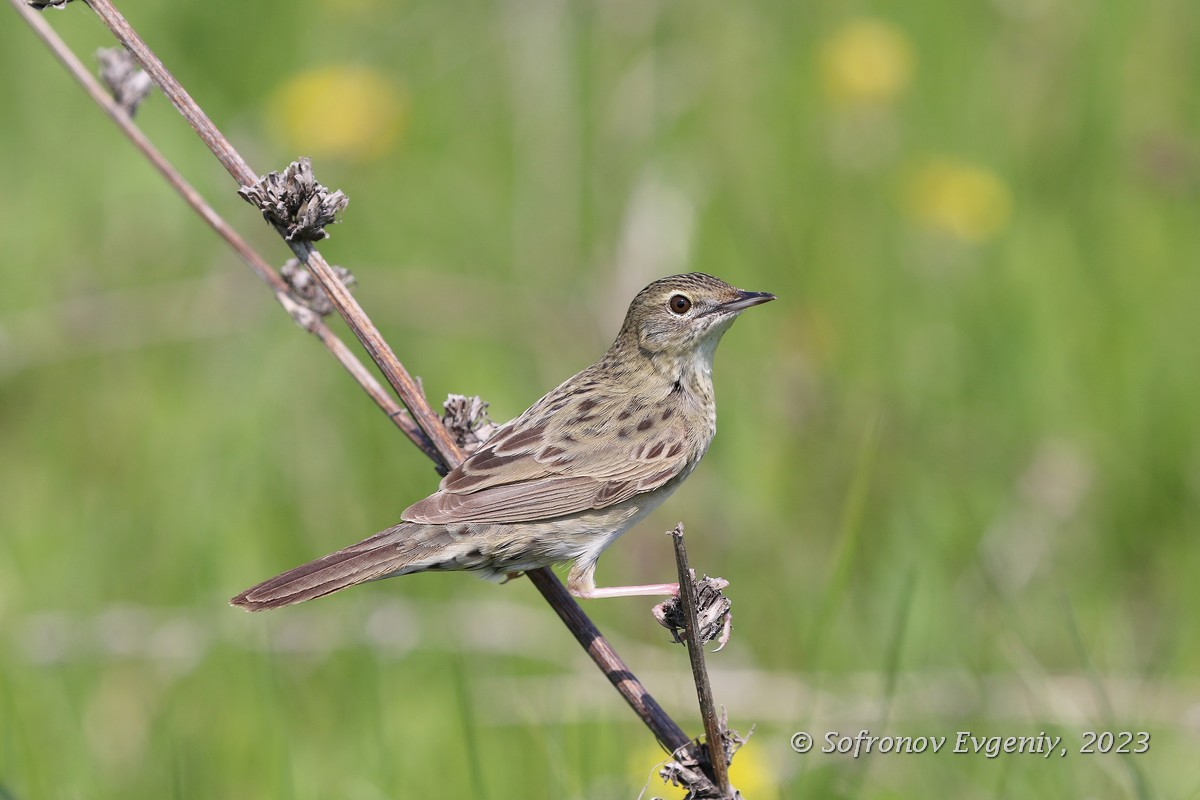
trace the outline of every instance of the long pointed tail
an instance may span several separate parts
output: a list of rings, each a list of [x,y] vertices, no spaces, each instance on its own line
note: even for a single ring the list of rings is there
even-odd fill
[[[344,588],[380,578],[424,570],[445,560],[445,549],[451,538],[443,529],[433,526],[408,523],[401,523],[353,545],[292,569],[246,590],[232,599],[231,605],[250,611],[258,611],[295,604],[338,591]]]

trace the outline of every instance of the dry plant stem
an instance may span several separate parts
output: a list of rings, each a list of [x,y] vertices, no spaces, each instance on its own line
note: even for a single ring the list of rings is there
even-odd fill
[[[411,418],[383,388],[366,367],[324,323],[319,316],[300,306],[288,295],[288,288],[276,270],[259,254],[219,215],[154,146],[126,112],[94,77],[39,13],[20,0],[11,0],[12,4],[77,81],[193,210],[223,239],[227,242],[258,277],[272,289],[278,302],[307,330],[317,337],[388,417],[420,447],[432,456],[437,454]]]
[[[296,256],[305,264],[321,286],[335,308],[357,337],[433,445],[440,457],[433,460],[448,471],[463,460],[465,455],[425,398],[420,388],[404,367],[336,273],[310,243],[294,241],[289,243]]]
[[[690,739],[645,689],[628,668],[623,661],[550,570],[543,568],[526,573],[530,580],[543,594],[585,650],[603,670],[606,676],[635,712],[654,733],[662,745],[672,753],[690,744]]]
[[[414,438],[423,451],[445,470],[459,464],[464,456],[416,385],[360,307],[315,248],[306,243],[290,243],[297,257],[308,267],[334,305],[379,366],[432,444],[428,446]],[[526,573],[595,662],[661,743],[673,752],[687,745],[690,740],[649,694],[550,570],[543,568]],[[87,0],[89,5],[152,78],[240,185],[252,185],[259,178],[108,0]],[[18,0],[10,0],[24,13],[29,12]],[[388,412],[394,420],[402,412]]]
[[[444,466],[453,464],[457,448],[437,416],[424,400],[415,382],[403,367],[377,330],[319,252],[310,243],[291,242],[292,251],[310,270],[334,305],[371,356],[440,457],[434,461]],[[155,82],[240,186],[248,186],[257,181],[258,176],[109,0],[87,0],[88,4]],[[418,441],[423,450],[428,449]]]
[[[730,786],[724,746],[705,662],[703,648],[697,628],[698,610],[696,591],[688,561],[681,522],[671,533],[674,546],[679,577],[680,597],[686,622],[685,637],[706,736],[706,745],[712,769],[712,778],[724,797],[730,796]]]
[[[108,0],[85,0],[115,36],[126,48],[160,88],[180,113],[194,129],[234,179],[242,186],[253,184],[258,177],[185,90],[117,10]]]
[[[166,160],[107,91],[66,45],[42,16],[43,12],[34,11],[21,0],[11,0],[12,4],[87,92],[191,207],[232,246],[257,275],[274,290],[286,294],[287,288],[281,277],[231,229]]]

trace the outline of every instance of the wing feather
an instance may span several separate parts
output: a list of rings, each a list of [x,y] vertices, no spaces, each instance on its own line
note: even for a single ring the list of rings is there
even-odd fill
[[[438,524],[473,522],[511,522],[553,518],[614,505],[659,488],[685,471],[700,455],[686,445],[688,432],[683,417],[668,398],[642,398],[617,391],[606,395],[602,389],[578,393],[579,377],[551,392],[517,419],[500,429],[492,438],[443,479],[438,492],[409,507],[401,516],[405,521]]]

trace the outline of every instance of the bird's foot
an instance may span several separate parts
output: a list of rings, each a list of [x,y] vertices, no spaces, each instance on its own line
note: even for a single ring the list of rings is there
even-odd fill
[[[677,596],[679,592],[679,583],[662,583],[657,584],[611,587],[589,587],[569,586],[571,595],[581,599],[591,599],[638,596]]]

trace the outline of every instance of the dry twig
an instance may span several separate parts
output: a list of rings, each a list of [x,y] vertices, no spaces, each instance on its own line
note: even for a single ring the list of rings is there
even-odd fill
[[[44,19],[19,0],[10,0],[19,13],[89,95],[192,209],[231,247],[254,273],[273,290],[276,298],[297,324],[317,337],[327,349],[389,418],[419,447],[436,461],[437,452],[405,411],[383,388],[362,363],[336,335],[313,313],[290,297],[288,286],[272,266],[245,241],[207,202],[154,146],[121,105],[115,101]]]
[[[693,746],[680,755],[664,769],[663,777],[689,789],[689,798],[735,798],[739,796],[730,787],[728,775],[728,760],[743,740],[728,729],[724,713],[718,718],[712,695],[711,686],[704,659],[703,642],[700,635],[701,621],[697,598],[697,582],[688,562],[683,533],[683,525],[681,521],[670,534],[674,545],[680,586],[679,603],[682,608],[682,626],[685,636],[705,732],[705,749],[707,758],[701,757]],[[722,607],[727,612],[729,606],[719,603],[709,604],[713,607]],[[737,741],[730,751],[726,746],[727,740]]]

